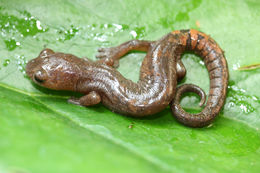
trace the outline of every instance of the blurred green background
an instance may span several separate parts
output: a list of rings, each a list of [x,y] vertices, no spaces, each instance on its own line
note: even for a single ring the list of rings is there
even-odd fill
[[[254,0],[231,0],[227,1],[195,0],[172,1],[160,0],[155,1],[143,0],[90,0],[86,1],[80,0],[25,0],[21,1],[9,0],[0,0],[0,162],[0,172],[38,173],[55,172],[204,172],[260,172],[260,136],[259,132],[260,124],[260,79],[260,51],[259,47],[260,43],[260,1]],[[87,108],[69,104],[65,100],[72,94],[67,92],[55,92],[33,85],[25,74],[25,66],[29,59],[35,58],[45,46],[56,51],[71,53],[81,57],[95,58],[97,48],[114,46],[131,39],[137,39],[156,40],[172,30],[193,28],[206,33],[216,40],[224,51],[229,66],[230,78],[226,103],[223,110],[213,124],[205,128],[195,129],[185,127],[177,122],[172,116],[169,107],[159,114],[146,118],[140,119],[123,116],[113,113],[101,105]],[[187,70],[187,75],[181,83],[192,83],[202,87],[207,93],[209,89],[209,79],[206,68],[200,58],[192,54],[185,54],[182,59]],[[127,78],[138,81],[140,66],[145,53],[134,53],[128,55],[120,61],[119,71]],[[182,99],[182,106],[191,113],[200,110],[198,106],[199,98],[194,95],[188,95]]]

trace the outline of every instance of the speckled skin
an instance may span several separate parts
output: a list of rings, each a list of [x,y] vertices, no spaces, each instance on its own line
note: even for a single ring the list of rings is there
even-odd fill
[[[70,103],[86,106],[94,105],[101,102],[112,111],[122,114],[140,117],[154,114],[162,110],[170,104],[174,116],[182,123],[191,127],[202,127],[211,123],[221,109],[225,101],[228,81],[228,73],[227,64],[223,52],[212,38],[201,32],[192,29],[188,30],[173,31],[157,41],[147,41],[131,40],[116,47],[108,48],[100,48],[97,56],[100,60],[94,62],[88,59],[82,59],[70,54],[56,53],[49,49],[44,49],[37,58],[33,59],[27,64],[26,71],[28,75],[35,83],[48,88],[58,90],[67,90],[79,92],[85,95],[78,99],[73,98],[69,99]],[[181,108],[179,103],[181,96],[184,92],[195,92],[201,96],[201,106],[205,103],[206,96],[202,89],[194,85],[190,84],[183,85],[176,89],[178,80],[182,79],[186,75],[186,70],[181,61],[181,55],[187,50],[192,51],[200,56],[204,61],[209,72],[210,80],[210,88],[209,97],[206,105],[200,114],[190,114],[186,112]],[[135,83],[125,78],[113,67],[117,67],[120,58],[131,50],[147,51],[147,54],[143,61],[141,68],[139,81]]]

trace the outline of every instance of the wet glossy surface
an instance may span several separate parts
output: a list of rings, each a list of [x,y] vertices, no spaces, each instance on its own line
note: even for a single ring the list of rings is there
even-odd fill
[[[116,47],[108,48],[100,48],[96,58],[100,58],[98,62],[93,62],[89,59],[81,59],[70,54],[56,53],[49,49],[44,49],[37,58],[32,60],[27,64],[26,71],[28,75],[35,83],[48,88],[58,90],[64,90],[81,92],[86,95],[78,99],[70,99],[69,102],[84,106],[89,106],[97,104],[101,102],[113,111],[122,114],[141,117],[154,114],[163,110],[172,102],[172,107],[173,115],[182,123],[188,126],[195,127],[202,127],[210,124],[220,111],[223,105],[225,100],[228,81],[228,71],[226,61],[222,51],[212,39],[203,33],[193,30],[182,30],[173,32],[156,41],[144,41],[134,40],[126,42]],[[195,92],[199,94],[203,100],[200,105],[202,106],[205,101],[205,94],[200,88],[193,85],[186,85],[184,90],[179,89],[175,95],[177,80],[184,78],[186,74],[186,70],[180,59],[185,50],[191,50],[201,56],[204,61],[209,72],[210,80],[210,89],[209,98],[205,107],[200,114],[191,114],[186,112],[180,107],[179,102],[182,94],[186,92]],[[123,77],[118,71],[113,68],[118,66],[118,62],[120,58],[132,50],[144,51],[148,52],[141,66],[139,82],[135,83]]]

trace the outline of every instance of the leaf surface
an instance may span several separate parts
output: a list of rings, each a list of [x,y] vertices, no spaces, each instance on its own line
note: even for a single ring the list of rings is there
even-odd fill
[[[259,132],[260,124],[260,94],[259,90],[260,82],[260,71],[258,66],[260,62],[260,25],[256,22],[260,20],[260,3],[256,0],[245,0],[215,1],[205,0],[163,1],[133,0],[119,1],[113,0],[109,1],[95,0],[84,1],[78,0],[73,1],[27,0],[22,1],[4,0],[0,2],[0,123],[0,172],[142,172],[191,172],[260,172],[260,136]],[[102,105],[87,108],[69,104],[65,101],[74,93],[53,91],[36,86],[25,76],[25,66],[29,59],[35,58],[45,46],[56,51],[71,53],[81,57],[87,57],[94,60],[97,48],[114,46],[131,39],[156,40],[173,30],[184,29],[193,28],[206,33],[216,40],[224,51],[229,66],[230,78],[228,90],[228,95],[224,108],[216,120],[208,127],[200,129],[192,129],[179,124],[172,116],[169,108],[153,116],[142,119],[127,117],[113,113]],[[187,70],[187,75],[181,83],[192,83],[202,87],[207,93],[209,89],[209,79],[206,68],[200,58],[192,54],[185,54],[182,59]],[[119,70],[125,77],[134,81],[138,81],[140,66],[145,53],[132,53],[120,60]],[[182,99],[182,106],[188,111],[193,112],[201,110],[198,106],[199,98],[194,95],[188,95]]]

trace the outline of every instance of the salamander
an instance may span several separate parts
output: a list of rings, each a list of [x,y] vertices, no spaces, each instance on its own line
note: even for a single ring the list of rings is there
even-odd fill
[[[71,54],[56,52],[50,49],[46,49],[42,50],[38,57],[29,61],[26,67],[27,75],[37,84],[50,89],[75,91],[84,94],[81,98],[71,98],[67,101],[71,103],[84,106],[89,106],[101,103],[114,112],[121,114],[139,117],[151,115],[161,111],[170,105],[174,117],[180,122],[187,126],[194,127],[203,127],[210,124],[219,113],[224,104],[227,92],[228,76],[228,68],[224,53],[215,41],[209,36],[199,31],[193,29],[172,31],[157,41],[134,40],[128,41],[116,47],[104,48],[100,48],[96,56],[100,60],[94,61],[87,58],[79,58]],[[191,51],[201,57],[204,61],[209,74],[210,82],[210,87],[208,99],[206,105],[200,113],[194,114],[188,113],[183,110],[179,103],[182,95],[186,92],[193,92],[198,94],[201,99],[200,106],[204,105],[206,99],[206,95],[200,87],[192,84],[187,84],[177,87],[177,82],[183,78],[186,74],[186,70],[181,60],[181,55],[187,51]],[[134,82],[125,78],[115,69],[119,64],[119,59],[129,52],[134,50],[147,52],[140,69],[140,76],[138,82]]]

